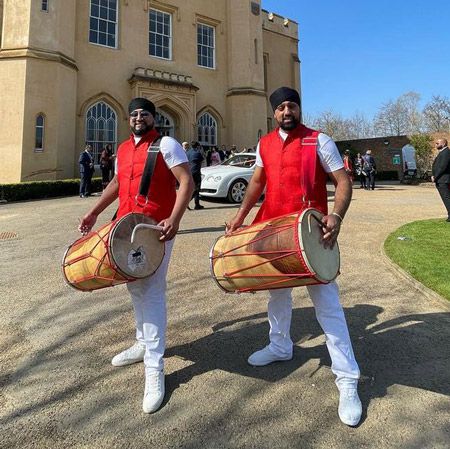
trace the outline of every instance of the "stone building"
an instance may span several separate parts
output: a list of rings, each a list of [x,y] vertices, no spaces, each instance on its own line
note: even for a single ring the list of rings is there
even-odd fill
[[[298,25],[294,22],[261,9],[260,0],[169,0],[0,0],[0,90],[0,183],[78,177],[78,156],[86,141],[92,143],[97,155],[105,144],[112,143],[113,147],[128,137],[127,106],[132,97],[144,96],[152,100],[157,108],[157,124],[163,134],[173,136],[181,141],[199,140],[203,145],[235,144],[239,147],[255,146],[259,136],[272,128],[272,113],[267,96],[278,86],[285,85],[300,89],[300,63],[298,55]]]

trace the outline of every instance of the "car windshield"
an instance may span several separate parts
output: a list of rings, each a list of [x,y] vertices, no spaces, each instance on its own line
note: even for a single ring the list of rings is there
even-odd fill
[[[233,167],[249,168],[253,167],[256,161],[256,155],[250,155],[246,154],[248,155],[235,155],[230,158],[222,163],[222,165],[235,166]]]

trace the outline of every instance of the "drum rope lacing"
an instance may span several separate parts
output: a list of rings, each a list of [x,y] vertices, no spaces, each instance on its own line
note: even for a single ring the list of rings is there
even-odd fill
[[[266,260],[235,271],[223,273],[225,279],[233,277],[234,279],[245,278],[257,278],[268,277],[264,274],[240,275],[236,276],[236,274],[248,270],[294,255],[294,256],[298,254],[298,249],[289,249],[287,250],[278,250],[247,253],[238,253],[239,256],[249,256],[269,254],[281,254],[280,256],[272,258]],[[274,226],[269,224],[273,231],[262,236],[251,240],[251,241],[215,256],[210,257],[214,260],[215,259],[235,256],[235,254],[230,254],[237,250],[266,239],[271,236],[276,235],[285,230],[291,229],[292,225],[291,224],[287,225]],[[304,273],[292,274],[280,274],[272,274],[270,277],[284,278],[280,281],[269,282],[262,285],[271,285],[280,282],[284,282],[287,278],[296,279],[308,277],[310,276]],[[252,234],[256,232],[253,230],[248,232],[244,231],[239,232],[239,234]]]
[[[234,291],[235,293],[248,292],[253,292],[270,288],[282,288],[291,281],[295,281],[304,278],[308,279],[312,276],[316,283],[323,284],[327,283],[316,278],[316,272],[306,264],[302,257],[304,250],[299,238],[299,232],[295,232],[294,237],[297,247],[295,250],[284,250],[264,251],[248,253],[236,253],[236,251],[245,247],[292,228],[292,223],[285,225],[274,226],[272,223],[267,223],[266,227],[271,227],[273,231],[265,234],[248,242],[224,252],[220,252],[215,256],[210,256],[211,260],[233,257],[262,255],[273,254],[282,254],[278,257],[272,258],[260,263],[231,272],[225,272],[218,280],[223,280],[228,281],[234,279],[257,278],[271,278],[272,280],[256,286],[242,288]],[[281,259],[290,257],[295,255],[300,265],[305,269],[306,273],[272,274],[260,274],[254,273],[251,275],[237,274]],[[311,219],[315,220],[324,234],[322,221],[315,215],[311,214],[308,218],[307,225],[309,234],[312,232],[312,224]],[[236,234],[252,234],[263,231],[264,228],[256,231],[249,226],[249,230],[238,231]],[[299,225],[299,216],[295,221],[297,230]],[[279,278],[274,281],[273,278]],[[301,253],[299,255],[299,248]]]
[[[124,283],[134,279],[123,275],[114,270],[113,275],[108,277],[99,275],[104,263],[109,268],[113,268],[108,251],[99,258],[93,253],[101,243],[107,246],[109,235],[110,234],[102,235],[97,231],[93,231],[80,240],[76,242],[77,247],[82,247],[85,243],[91,239],[93,235],[97,235],[99,239],[87,253],[64,262],[63,267],[69,267],[76,263],[87,259],[92,258],[98,262],[97,266],[93,274],[80,278],[78,282],[88,281],[94,279],[101,279],[101,280]],[[84,291],[91,291],[79,286],[77,288]],[[98,288],[105,288],[109,285],[107,285]]]

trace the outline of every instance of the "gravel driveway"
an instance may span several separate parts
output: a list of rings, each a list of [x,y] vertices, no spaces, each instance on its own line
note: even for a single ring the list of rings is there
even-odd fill
[[[295,289],[292,334],[295,345],[293,361],[257,369],[246,364],[247,356],[267,343],[266,294],[230,295],[221,292],[210,277],[208,255],[212,243],[223,231],[223,222],[235,213],[235,206],[223,203],[206,203],[205,210],[187,212],[175,245],[169,277],[168,303],[169,317],[166,358],[166,399],[160,411],[150,416],[142,413],[143,364],[115,368],[109,363],[112,356],[133,342],[134,327],[128,295],[124,286],[90,293],[76,292],[63,283],[59,264],[66,246],[77,238],[76,221],[96,198],[82,199],[77,197],[0,205],[0,232],[6,239],[0,241],[0,296],[3,303],[0,316],[0,448],[340,448],[448,448],[450,440],[450,316],[444,304],[419,290],[386,262],[380,247],[388,234],[405,222],[444,216],[444,209],[434,188],[384,184],[374,191],[354,190],[354,197],[340,236],[342,262],[341,295],[362,374],[360,391],[364,409],[363,421],[355,430],[340,423],[337,413],[337,394],[323,337],[304,289]],[[112,214],[112,208],[102,217],[105,222]]]

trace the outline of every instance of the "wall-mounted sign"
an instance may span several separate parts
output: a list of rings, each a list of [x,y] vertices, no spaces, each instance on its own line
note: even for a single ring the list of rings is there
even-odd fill
[[[392,159],[393,166],[394,165],[400,165],[401,163],[401,159],[399,154],[395,154]]]

